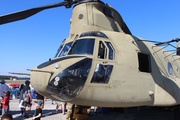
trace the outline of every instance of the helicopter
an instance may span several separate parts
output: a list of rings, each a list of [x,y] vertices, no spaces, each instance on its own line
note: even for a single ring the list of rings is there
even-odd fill
[[[30,80],[33,87],[46,97],[62,101],[69,102],[80,105],[106,107],[123,107],[146,106],[178,106],[180,103],[180,65],[180,43],[175,48],[175,54],[169,51],[165,50],[165,47],[170,46],[174,42],[180,42],[179,38],[164,42],[150,41],[142,39],[133,35],[118,11],[109,5],[100,0],[65,0],[56,4],[39,7],[34,8],[6,15],[0,17],[0,25],[24,19],[44,10],[51,8],[64,6],[67,8],[73,7],[72,17],[70,21],[70,32],[68,37],[63,41],[58,50],[55,58],[49,60],[37,66],[36,68],[30,69]]]

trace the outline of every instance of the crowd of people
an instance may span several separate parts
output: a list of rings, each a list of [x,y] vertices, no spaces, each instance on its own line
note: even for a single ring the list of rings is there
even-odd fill
[[[40,120],[42,116],[42,112],[44,107],[44,104],[45,96],[41,95],[37,90],[33,89],[31,91],[30,82],[29,80],[26,80],[25,83],[20,85],[18,89],[19,91],[19,105],[21,117],[22,116],[26,118],[32,117],[32,120]],[[0,101],[1,109],[0,114],[2,115],[1,120],[11,120],[13,119],[11,114],[9,114],[10,102],[12,91],[12,90],[5,82],[5,80],[0,80]],[[56,101],[56,108],[54,113],[57,114],[58,112],[59,106],[61,106],[63,116],[65,114],[66,108],[66,103],[62,102]],[[33,102],[34,100],[35,108],[34,112],[35,111],[33,115],[29,114],[31,113],[31,108],[33,104]]]

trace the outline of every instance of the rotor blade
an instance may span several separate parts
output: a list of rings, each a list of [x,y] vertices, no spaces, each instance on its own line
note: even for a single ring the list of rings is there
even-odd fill
[[[137,41],[139,41],[150,42],[154,42],[159,43],[159,41],[156,41],[148,40],[141,39]]]
[[[9,72],[9,74],[13,74],[20,75],[25,75],[30,76],[30,73],[26,73],[16,72]]]
[[[179,42],[180,40],[180,38],[175,38],[177,39],[173,39],[169,41],[165,42],[160,42],[156,44],[157,46],[160,45],[164,44],[168,44],[172,42]]]
[[[68,1],[63,1],[65,2],[61,2],[56,4],[45,6],[33,8],[26,10],[25,10],[18,12],[10,14],[4,15],[5,16],[0,16],[0,25],[5,24],[7,23],[16,21],[24,19],[29,17],[37,13],[46,9],[57,7],[64,6],[68,4]]]

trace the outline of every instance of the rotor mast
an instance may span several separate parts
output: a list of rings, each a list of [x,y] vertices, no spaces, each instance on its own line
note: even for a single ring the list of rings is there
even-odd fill
[[[124,32],[128,34],[131,34],[130,30],[129,30],[119,13],[113,8],[106,4],[105,4],[99,0],[88,0],[86,1],[82,1],[76,4],[74,8],[73,7],[73,12],[72,17],[70,23],[71,23],[71,27],[70,34],[74,34],[78,32],[87,31],[90,29],[96,31],[101,30],[105,30],[119,32]]]
[[[75,6],[73,10],[73,13],[71,21],[71,28],[70,33],[74,34],[74,31],[82,31],[90,29],[93,30],[105,30],[119,32],[124,32],[127,34],[131,34],[130,30],[129,29],[126,25],[122,18],[116,10],[106,4],[105,4],[100,0],[63,0],[65,1],[54,4],[38,7],[25,10],[14,13],[9,14],[1,16],[0,17],[0,25],[8,23],[25,19],[42,11],[47,9],[59,7],[64,6],[67,8],[71,8],[72,5],[76,5]]]

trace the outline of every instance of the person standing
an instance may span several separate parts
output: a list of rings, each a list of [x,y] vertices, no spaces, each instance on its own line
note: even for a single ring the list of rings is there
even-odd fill
[[[24,117],[30,117],[30,113],[32,104],[31,92],[30,85],[30,81],[28,80],[25,81],[25,86],[23,88],[23,92],[22,90],[23,94],[23,101],[22,105],[24,106]],[[26,113],[26,107],[28,107],[28,113]]]
[[[10,95],[10,91],[6,91],[4,94],[6,95],[4,97],[2,101],[1,99],[2,109],[2,115],[4,115],[4,114],[9,112],[9,103]]]
[[[11,92],[11,90],[9,86],[5,84],[5,80],[3,79],[1,79],[0,82],[0,97],[4,98],[2,97],[4,97],[4,92],[9,91]]]
[[[74,109],[75,105],[71,103],[67,103],[67,107],[68,107],[67,111],[66,120],[70,120],[74,118],[73,117]]]
[[[5,84],[5,80],[3,79],[1,79],[0,82],[0,100],[2,100],[4,96],[4,92],[9,91],[11,92],[11,90],[8,85]],[[2,103],[0,106],[0,110],[1,110],[2,106]],[[0,111],[0,115],[2,112]]]
[[[55,111],[56,115],[58,112],[59,106],[61,106],[61,110],[63,115],[65,115],[66,105],[66,103],[64,102],[57,101],[56,104],[57,104],[56,107],[56,113]]]
[[[19,98],[19,106],[21,113],[19,114],[23,115],[24,111],[24,107],[22,106],[24,98],[23,100],[23,90],[24,84],[21,84],[19,89],[20,93]]]
[[[17,89],[14,87],[12,87],[11,92],[11,99],[16,99],[17,93]]]

